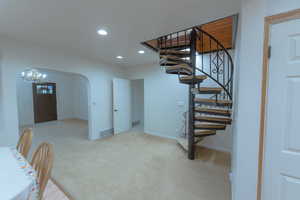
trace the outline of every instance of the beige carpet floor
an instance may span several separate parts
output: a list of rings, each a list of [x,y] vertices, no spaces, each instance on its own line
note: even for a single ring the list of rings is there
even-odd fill
[[[55,158],[52,176],[64,189],[68,193],[76,200],[230,200],[230,186],[228,178],[230,155],[205,149],[198,149],[198,159],[194,161],[188,160],[184,151],[177,145],[175,141],[145,134],[137,130],[111,137],[95,141],[89,141],[87,138],[87,123],[79,120],[67,120],[40,124],[34,127],[34,133],[33,150],[40,143],[44,141],[54,144]]]

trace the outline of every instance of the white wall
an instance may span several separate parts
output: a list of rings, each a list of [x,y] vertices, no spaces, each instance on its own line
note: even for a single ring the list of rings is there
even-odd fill
[[[250,1],[244,1],[243,4],[241,16],[241,36],[239,58],[239,70],[238,79],[239,77],[238,95],[236,101],[236,113],[234,121],[235,130],[234,135],[235,139],[234,143],[233,164],[232,168],[233,174],[233,199],[237,200],[244,199],[256,199],[257,169],[258,142],[259,128],[259,115],[260,93],[262,61],[263,29],[264,6],[264,2],[260,0],[254,0]]]
[[[50,70],[40,70],[40,72],[48,74],[45,82],[49,82],[56,83],[57,109],[58,120],[68,119],[73,118],[77,118],[85,120],[88,120],[88,106],[87,82],[85,78],[79,75],[68,73]],[[17,89],[19,122],[20,126],[26,125],[30,125],[34,124],[34,114],[33,103],[32,88],[32,84],[23,80],[21,76],[17,76]]]
[[[256,199],[257,185],[258,161],[259,132],[260,114],[261,83],[262,71],[262,60],[264,28],[264,17],[272,14],[276,14],[290,10],[300,8],[300,1],[296,0],[287,1],[285,0],[242,0],[241,13],[241,28],[239,46],[239,59],[238,72],[239,82],[237,100],[236,98],[237,106],[234,122],[234,143],[233,164],[232,168],[233,172],[233,200],[252,200]]]
[[[3,131],[4,124],[3,113],[2,115],[3,111],[3,101],[1,97],[3,96],[3,91],[1,85],[0,85],[0,136],[1,140],[5,141],[9,141],[13,140],[13,136],[5,134],[5,133],[1,131],[2,129]],[[0,76],[1,77],[2,77],[2,55],[0,52]],[[2,78],[0,78],[0,82],[1,84],[1,79]],[[1,141],[0,144],[1,146]]]
[[[148,66],[140,66],[136,67],[128,68],[127,72],[129,79],[144,79],[144,128],[145,132],[150,134],[157,135],[165,137],[174,138],[178,137],[179,133],[182,124],[180,123],[182,114],[186,110],[187,106],[188,94],[188,87],[182,84],[179,84],[177,75],[170,75],[166,74],[159,66],[155,65],[150,65]],[[183,106],[178,106],[177,103],[179,102],[183,102]]]
[[[73,95],[72,86],[72,76],[67,76],[69,75],[65,73],[61,73],[51,72],[49,70],[48,74],[50,75],[46,78],[51,82],[55,82],[56,83],[57,103],[57,108],[58,120],[70,118],[74,117],[73,116],[73,111],[74,103],[72,100],[72,93]]]
[[[53,50],[48,49],[20,41],[13,40],[9,38],[1,36],[0,41],[1,69],[0,86],[1,96],[0,98],[2,110],[1,115],[3,120],[3,126],[0,127],[0,145],[6,145],[10,144],[15,145],[18,138],[18,122],[16,82],[16,75],[28,67],[49,69],[80,74],[86,77],[89,81],[89,114],[89,139],[98,139],[100,132],[112,129],[112,77],[123,77],[123,70],[119,67],[106,64],[96,61],[89,60],[53,49]]]
[[[29,125],[33,124],[34,120],[33,107],[32,86],[32,84],[28,82],[24,82],[19,75],[16,80],[17,88],[17,108],[19,120],[19,126],[25,125]]]
[[[132,103],[132,122],[138,122],[143,125],[144,123],[144,80],[142,79],[139,79],[135,80],[131,80],[131,91],[132,99],[131,97]]]
[[[73,103],[74,101],[73,110],[73,114],[74,118],[76,118],[84,120],[88,120],[88,88],[89,84],[88,80],[84,77],[82,76],[76,76],[74,77],[73,78]]]
[[[290,11],[295,9],[299,9],[300,8],[300,4],[299,0],[287,0],[289,1],[283,0],[265,0],[267,5],[266,5],[265,9],[266,13],[265,15],[268,16],[284,12]]]

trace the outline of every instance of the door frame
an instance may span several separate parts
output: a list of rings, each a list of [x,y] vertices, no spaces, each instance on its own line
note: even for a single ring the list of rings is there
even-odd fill
[[[260,126],[259,145],[258,166],[258,170],[257,193],[257,200],[261,200],[262,198],[263,175],[264,171],[264,162],[265,146],[266,132],[265,128],[266,124],[266,113],[268,94],[269,71],[269,52],[270,38],[270,34],[271,26],[280,23],[296,19],[300,19],[300,9],[290,11],[270,16],[265,17],[264,22],[264,34],[263,57],[262,79],[261,86],[261,94],[260,117]]]

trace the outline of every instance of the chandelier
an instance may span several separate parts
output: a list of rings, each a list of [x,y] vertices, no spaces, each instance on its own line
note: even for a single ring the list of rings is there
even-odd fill
[[[37,82],[42,82],[47,76],[47,74],[44,74],[40,72],[36,69],[27,69],[21,73],[21,77],[22,75],[23,80],[30,82],[36,83]]]

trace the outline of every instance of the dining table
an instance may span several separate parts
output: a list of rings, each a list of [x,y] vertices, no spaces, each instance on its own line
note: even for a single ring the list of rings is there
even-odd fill
[[[3,200],[38,200],[38,185],[36,173],[27,160],[13,147],[0,147],[0,199]]]

